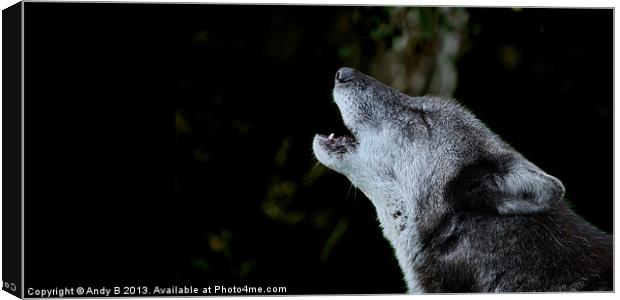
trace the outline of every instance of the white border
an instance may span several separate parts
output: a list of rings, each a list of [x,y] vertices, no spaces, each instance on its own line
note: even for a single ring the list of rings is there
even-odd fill
[[[129,3],[181,3],[212,4],[216,3],[231,4],[296,4],[300,5],[304,4],[313,5],[355,5],[398,6],[464,6],[473,7],[477,6],[498,7],[587,7],[591,8],[595,7],[606,8],[615,7],[615,1],[611,0],[592,0],[588,1],[578,0],[550,0],[546,1],[536,0],[523,0],[519,1],[509,0],[447,0],[355,0],[346,1],[320,0],[232,0],[225,1],[217,0],[206,1],[194,0],[154,0],[150,1],[142,0],[129,0],[125,1],[105,0],[98,1],[94,0],[57,0],[53,1],[39,0],[25,0],[25,2],[72,2],[93,3],[97,2],[102,3],[114,3],[118,2]],[[6,2],[8,5],[1,7],[5,8],[18,1],[1,0],[2,3]]]
[[[441,6],[480,6],[503,7],[598,7],[603,8],[616,7],[616,1],[602,0],[579,1],[575,0],[549,1],[532,0],[518,1],[497,0],[491,1],[479,0],[455,1],[438,0],[430,1],[426,0],[396,1],[391,0],[379,1],[360,0],[350,1],[308,0],[303,1],[297,0],[291,0],[285,1],[281,0],[261,1],[253,0],[205,1],[171,0],[156,0],[146,1],[142,0],[124,1],[73,1],[59,0],[50,2],[122,2],[145,3],[215,3],[256,4],[262,3],[273,4],[285,4],[336,5],[380,5]],[[564,293],[562,294],[504,294],[500,295],[492,294],[452,295],[392,295],[364,296],[364,299],[379,299],[387,296],[393,299],[399,298],[420,297],[425,298],[434,297],[434,299],[452,297],[475,299],[479,297],[485,297],[520,300],[524,297],[536,299],[560,299],[565,300],[580,299],[587,297],[606,299],[616,298],[614,293]],[[614,202],[616,198],[616,187],[620,186],[620,180],[615,173],[619,163],[615,158],[618,153],[619,143],[616,134],[619,126],[615,119],[620,110],[615,104],[615,89],[620,83],[615,75],[615,71],[618,67],[618,61],[615,59],[618,47],[617,41],[618,25],[614,12]],[[286,298],[320,299],[345,299],[357,298],[362,296],[297,296]],[[615,289],[620,288],[618,276],[620,263],[615,258]],[[0,0],[0,8],[4,9],[18,2],[13,0]],[[23,126],[24,122],[23,107],[24,88],[23,83],[23,71],[22,74],[22,150],[23,152]],[[614,233],[619,233],[618,224],[615,219],[619,208],[614,203]],[[2,166],[1,133],[2,127],[1,120],[2,110],[0,105],[0,170]],[[0,292],[0,300],[7,299],[16,299],[11,295],[5,292]],[[179,297],[157,297],[157,299],[187,299]],[[275,296],[264,297],[260,299],[281,299],[281,297]],[[226,299],[246,299],[251,297],[226,297]],[[2,191],[2,176],[0,172],[0,196]],[[22,196],[24,196],[23,175],[22,171]],[[2,253],[2,242],[0,238],[0,258]],[[22,258],[23,254],[23,236],[22,237]],[[24,166],[22,151],[22,170]],[[22,213],[22,234],[23,234],[23,217]],[[0,216],[3,211],[0,204]],[[22,71],[24,61],[22,55]],[[42,1],[26,1],[30,2],[44,2]],[[3,227],[0,222],[0,232]],[[1,275],[1,261],[0,263],[0,279]],[[24,203],[22,198],[22,212]],[[22,10],[22,23],[24,18]],[[22,50],[23,48],[23,35],[22,37]],[[0,85],[0,96],[2,89]],[[0,74],[0,83],[2,78]]]

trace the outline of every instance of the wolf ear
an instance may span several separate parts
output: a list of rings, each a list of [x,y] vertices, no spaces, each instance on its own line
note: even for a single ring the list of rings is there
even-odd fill
[[[547,174],[525,159],[521,158],[509,166],[507,172],[496,178],[497,192],[499,196],[495,204],[498,212],[503,214],[535,213],[546,209],[563,197],[565,189],[561,182],[554,177]]]
[[[527,160],[521,157],[511,157],[499,159],[479,161],[465,167],[455,181],[453,195],[460,193],[458,201],[461,205],[471,209],[479,209],[495,211],[503,215],[536,213],[543,211],[562,198],[564,194],[564,188],[561,182],[554,177],[547,174]]]

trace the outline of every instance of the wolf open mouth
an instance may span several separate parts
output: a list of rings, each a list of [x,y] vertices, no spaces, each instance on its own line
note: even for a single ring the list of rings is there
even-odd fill
[[[357,146],[357,141],[353,135],[349,135],[337,136],[332,132],[329,136],[319,135],[321,141],[325,148],[334,153],[344,153],[349,151],[353,149]]]
[[[350,104],[342,104],[342,98],[347,96],[343,96],[341,92],[337,92],[344,90],[354,89],[356,83],[362,74],[353,69],[344,67],[338,70],[335,77],[334,99],[336,103],[341,111],[341,115],[343,115],[344,127],[349,131],[349,135],[336,136],[333,132],[328,136],[317,134],[314,142],[318,142],[317,145],[326,150],[327,154],[343,154],[355,149],[359,143],[356,134],[355,128],[351,122],[347,123],[347,118],[344,117],[343,109],[348,112],[347,106]]]

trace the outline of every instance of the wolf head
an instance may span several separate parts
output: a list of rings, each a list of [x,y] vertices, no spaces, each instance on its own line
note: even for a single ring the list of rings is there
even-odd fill
[[[411,97],[387,86],[373,78],[351,68],[341,68],[336,74],[333,96],[345,125],[352,134],[340,137],[334,136],[316,135],[313,142],[313,148],[316,158],[324,165],[344,175],[372,201],[379,213],[396,218],[399,214],[419,215],[425,210],[445,211],[478,210],[500,214],[528,214],[541,212],[563,197],[564,187],[560,181],[544,172],[513,149],[492,132],[471,113],[454,101],[433,97]]]

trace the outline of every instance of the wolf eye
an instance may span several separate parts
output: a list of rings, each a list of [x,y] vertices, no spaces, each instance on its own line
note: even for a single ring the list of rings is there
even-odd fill
[[[418,115],[422,122],[426,128],[427,132],[429,132],[430,134],[431,128],[430,124],[427,118],[427,112],[421,109],[415,108],[410,108],[410,111],[414,114]]]
[[[426,113],[427,112],[421,111],[420,116],[425,126],[429,132],[431,131],[431,127],[429,122],[428,121]]]

